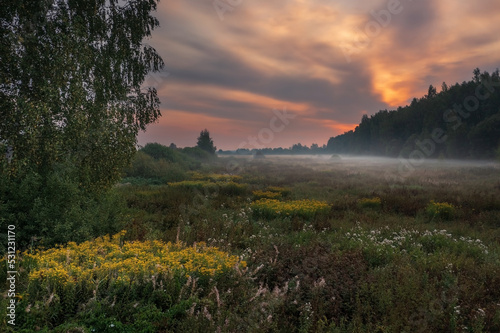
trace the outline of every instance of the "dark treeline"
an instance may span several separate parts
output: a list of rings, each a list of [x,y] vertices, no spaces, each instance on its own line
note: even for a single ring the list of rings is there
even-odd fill
[[[258,154],[267,155],[278,155],[301,154],[319,154],[328,153],[326,144],[322,146],[314,143],[309,147],[300,143],[298,143],[289,148],[284,148],[280,147],[276,148],[261,148],[259,149],[255,148],[253,149],[241,148],[234,151],[229,151],[219,150],[217,154],[224,155],[231,155],[235,154],[240,155],[260,155]]]
[[[371,116],[364,115],[360,123],[355,129],[338,136],[330,138],[327,147],[330,152],[340,153],[411,157],[424,157],[468,158],[490,159],[500,154],[500,78],[498,69],[492,74],[475,69],[473,80],[450,86],[443,82],[441,92],[437,93],[436,88],[431,85],[427,95],[419,99],[414,98],[410,105],[393,110],[382,110]]]

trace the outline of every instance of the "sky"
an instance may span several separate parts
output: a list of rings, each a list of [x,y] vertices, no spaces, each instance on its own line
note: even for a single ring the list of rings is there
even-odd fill
[[[138,144],[157,142],[166,145],[174,142],[178,147],[195,146],[201,130],[208,129],[217,149],[230,150],[240,148],[289,147],[297,143],[309,146],[313,143],[326,144],[329,138],[355,128],[363,114],[371,115],[383,109],[394,109],[426,94],[430,83],[439,90],[443,81],[449,84],[470,80],[475,67],[491,72],[500,66],[500,0],[461,1],[453,0],[281,0],[161,0],[155,15],[161,23],[145,43],[154,47],[165,62],[162,72],[149,75],[143,85],[156,87],[161,103],[162,118],[138,136]]]

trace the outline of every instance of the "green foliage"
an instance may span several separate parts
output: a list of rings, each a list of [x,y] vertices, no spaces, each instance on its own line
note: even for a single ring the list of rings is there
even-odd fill
[[[498,130],[500,127],[500,112],[495,114],[480,122],[474,127],[470,131],[468,136],[471,143],[472,151],[475,156],[480,157],[482,156],[490,158],[495,158],[495,155],[497,147],[500,142],[500,131]]]
[[[184,165],[189,165],[191,161],[181,161],[181,163],[173,163],[163,159],[157,160],[141,151],[138,151],[135,156],[130,166],[125,171],[125,177],[141,178],[157,180],[158,183],[165,183],[169,181],[179,181],[187,178]]]
[[[68,241],[82,241],[108,233],[118,232],[123,226],[123,218],[124,202],[121,197],[117,196],[115,191],[108,191],[103,193],[91,194],[83,190],[76,181],[73,166],[57,165],[57,170],[43,177],[36,172],[27,170],[16,178],[7,176],[7,172],[0,173],[0,223],[0,227],[5,231],[7,224],[16,225],[16,241],[19,249],[24,249],[32,245],[52,246],[58,243],[64,243]],[[1,239],[2,244],[6,241],[6,237]],[[6,247],[2,246],[0,251],[4,251]]]
[[[182,158],[176,149],[165,146],[158,143],[147,143],[144,147],[140,149],[140,151],[152,157],[157,160],[160,159],[164,159],[170,162],[181,162]]]
[[[214,145],[212,138],[210,138],[209,130],[205,129],[201,131],[197,141],[197,147],[211,154],[215,154],[216,148]]]
[[[440,203],[432,200],[427,206],[426,208],[426,212],[429,217],[433,218],[437,218],[445,220],[449,220],[453,218],[456,212],[455,208],[452,204],[444,202]]]
[[[358,200],[358,206],[361,208],[365,208],[372,209],[376,210],[381,208],[381,200],[379,197],[375,197],[373,198],[363,198]]]
[[[209,162],[214,160],[215,155],[208,152],[204,150],[199,147],[186,147],[181,150],[181,151],[187,155],[198,160],[206,162]]]
[[[141,43],[160,23],[150,13],[156,10],[157,1],[66,1],[62,0],[32,1],[22,0],[0,6],[0,34],[5,38],[0,47],[2,57],[0,72],[0,141],[13,155],[8,159],[0,152],[0,180],[2,184],[0,201],[2,222],[19,226],[19,248],[31,243],[48,245],[69,240],[83,240],[118,227],[107,192],[121,176],[122,169],[127,165],[134,154],[137,133],[160,116],[158,96],[155,87],[141,88],[146,75],[163,67],[163,61],[152,47]]]
[[[163,62],[154,49],[141,43],[160,22],[149,14],[156,9],[156,1],[138,2],[67,1],[55,0],[34,3],[30,1],[18,1],[2,8],[0,12],[1,32],[9,42],[2,44],[3,61],[0,82],[0,108],[1,112],[0,137],[13,151],[13,159],[44,177],[51,173],[56,163],[68,163],[74,167],[79,186],[91,192],[108,188],[120,177],[121,170],[133,155],[137,133],[160,116],[159,101],[155,88],[151,87],[141,91],[141,86],[148,71],[157,71],[163,66]]]
[[[276,186],[269,186],[266,190],[274,193],[278,193],[282,195],[280,196],[287,197],[290,195],[291,191],[289,188]]]
[[[185,180],[190,177],[192,178],[192,171],[186,172],[189,170],[200,170],[203,162],[211,162],[215,161],[215,157],[197,147],[179,149],[167,147],[157,143],[148,143],[136,153],[129,167],[124,170],[126,179],[121,182],[132,182],[136,184],[144,183],[145,184],[164,184],[168,182],[172,182]],[[141,178],[146,179],[141,182]]]
[[[243,177],[236,175],[223,174],[209,173],[208,174],[195,171],[189,173],[190,178],[194,180],[208,180],[214,182],[239,182],[243,179],[241,178]]]
[[[169,183],[169,186],[174,187],[180,187],[188,189],[194,189],[201,190],[205,189],[212,192],[216,190],[218,186],[214,183],[209,181],[197,180],[196,181],[190,180],[186,180],[188,181],[175,182]]]
[[[247,184],[241,184],[231,181],[227,182],[225,182],[220,185],[220,190],[221,194],[229,196],[240,196],[246,193],[247,189]]]
[[[252,203],[251,207],[255,212],[257,216],[262,216],[266,218],[273,218],[283,216],[285,217],[298,216],[302,217],[306,219],[310,219],[319,214],[325,214],[330,211],[330,206],[325,202],[314,200],[308,200],[280,201],[275,199],[271,199],[263,198],[265,199],[260,199]]]
[[[280,192],[266,191],[257,190],[252,192],[254,201],[255,200],[258,200],[263,198],[270,199],[279,199],[283,196],[282,195]]]

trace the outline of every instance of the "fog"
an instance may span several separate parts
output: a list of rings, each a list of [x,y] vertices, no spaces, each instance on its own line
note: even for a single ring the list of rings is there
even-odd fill
[[[500,182],[500,163],[495,161],[477,160],[451,160],[429,159],[414,160],[412,159],[365,156],[339,155],[269,155],[259,158],[252,156],[222,156],[222,161],[227,160],[226,167],[227,172],[232,174],[245,173],[245,169],[266,168],[270,167],[277,168],[282,166],[283,170],[296,167],[298,173],[305,173],[309,170],[329,172],[331,176],[338,177],[367,176],[371,179],[377,179],[389,185],[423,185],[430,184],[442,186],[444,185],[472,183],[485,176],[488,182]]]
[[[390,166],[407,165],[415,168],[424,167],[448,167],[452,168],[475,167],[486,167],[499,168],[500,164],[498,161],[488,160],[463,160],[441,159],[431,159],[427,158],[421,159],[396,158],[372,156],[346,155],[330,154],[322,154],[314,155],[308,154],[300,155],[296,154],[292,155],[284,155],[265,155],[258,159],[251,155],[222,155],[221,158],[229,158],[241,160],[267,162],[308,164],[312,167],[319,165],[339,165],[356,167],[377,166]]]

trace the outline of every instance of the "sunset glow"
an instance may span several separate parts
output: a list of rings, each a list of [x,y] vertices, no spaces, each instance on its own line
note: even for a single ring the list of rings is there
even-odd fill
[[[268,147],[289,147],[296,143],[323,145],[331,137],[352,129],[359,123],[364,110],[370,115],[382,109],[392,109],[409,104],[414,97],[422,97],[431,84],[439,88],[444,80],[449,84],[471,79],[473,68],[491,71],[500,66],[500,42],[497,36],[500,19],[500,3],[495,0],[466,3],[448,0],[438,2],[429,0],[409,1],[364,1],[288,0],[275,3],[243,0],[222,14],[217,12],[211,1],[160,2],[156,15],[161,25],[147,42],[156,48],[166,64],[164,78],[153,84],[158,90],[162,103],[162,119],[139,136],[139,145],[155,141],[167,145],[173,142],[180,146],[193,145],[199,132],[206,127],[210,131],[218,148],[234,149],[250,135],[256,135],[270,123],[273,109],[286,109],[298,117],[282,131],[276,134]]]

